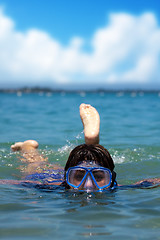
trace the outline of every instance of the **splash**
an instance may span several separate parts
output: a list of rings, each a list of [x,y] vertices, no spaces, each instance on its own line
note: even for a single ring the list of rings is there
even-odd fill
[[[152,161],[156,160],[156,161],[160,159],[160,154],[157,147],[147,146],[140,146],[142,147],[127,148],[123,149],[123,148],[114,149],[116,148],[112,149],[109,150],[113,159],[115,163],[119,164],[133,162],[139,162],[148,161],[152,162]]]
[[[74,147],[74,145],[68,141],[68,142],[69,143],[64,146],[58,149],[58,152],[62,155],[63,155],[70,152]]]
[[[83,131],[81,132],[77,135],[76,135],[74,140],[73,143],[71,141],[67,140],[66,139],[67,144],[62,147],[58,149],[58,152],[62,155],[70,153],[73,149],[74,148],[78,145],[81,144],[82,137],[83,133]]]

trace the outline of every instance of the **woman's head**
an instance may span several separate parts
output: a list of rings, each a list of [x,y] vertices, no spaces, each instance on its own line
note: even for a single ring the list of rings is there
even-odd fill
[[[92,145],[83,144],[76,147],[72,150],[70,154],[67,162],[65,166],[65,172],[70,167],[76,166],[85,161],[87,162],[92,161],[94,161],[101,166],[107,168],[111,170],[111,172],[113,171],[114,167],[114,163],[112,158],[110,155],[110,154],[107,149],[100,145],[99,144],[93,145]]]
[[[114,167],[114,163],[112,158],[109,153],[107,149],[100,145],[99,144],[93,145],[82,144],[73,149],[70,154],[67,162],[65,168],[65,179],[67,170],[73,167],[78,166],[84,166],[85,163],[88,164],[91,162],[101,167],[109,169],[112,175],[112,179],[110,185],[110,187],[112,187],[114,183],[116,175],[117,174],[113,171]],[[93,177],[92,173],[91,174]]]

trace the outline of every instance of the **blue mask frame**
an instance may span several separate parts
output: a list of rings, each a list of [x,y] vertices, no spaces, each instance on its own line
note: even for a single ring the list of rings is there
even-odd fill
[[[85,179],[88,174],[88,172],[91,176],[93,181],[98,189],[101,190],[110,186],[111,184],[112,178],[112,174],[110,170],[110,169],[102,167],[86,167],[74,166],[76,167],[71,167],[67,170],[66,175],[66,181],[68,185],[76,189],[77,189],[81,186]],[[99,187],[93,174],[92,173],[93,170],[104,170],[109,172],[110,180],[108,184],[102,187]],[[78,186],[74,185],[69,182],[69,171],[72,169],[84,169],[86,172],[83,178]]]

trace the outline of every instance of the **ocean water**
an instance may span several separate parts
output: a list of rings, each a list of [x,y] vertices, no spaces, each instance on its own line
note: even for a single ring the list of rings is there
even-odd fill
[[[58,163],[62,166],[64,166],[70,151],[77,145],[84,142],[82,124],[79,115],[79,105],[84,102],[92,105],[97,108],[101,118],[100,143],[106,147],[110,152],[115,162],[115,170],[117,173],[117,180],[119,184],[130,184],[143,179],[160,177],[160,95],[157,93],[102,93],[65,93],[46,94],[42,93],[38,94],[0,94],[0,179],[21,179],[21,173],[19,167],[21,163],[16,153],[10,152],[10,145],[18,141],[23,141],[29,139],[34,139],[38,141],[40,152],[48,157],[51,163]],[[119,239],[160,239],[160,188],[132,189],[118,189],[113,192],[91,193],[83,193],[73,192],[58,188],[52,190],[31,188],[9,185],[0,185],[0,239],[39,239]]]

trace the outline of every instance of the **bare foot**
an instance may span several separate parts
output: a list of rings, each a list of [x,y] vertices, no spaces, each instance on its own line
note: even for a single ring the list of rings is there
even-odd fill
[[[35,168],[37,171],[37,168],[45,162],[46,163],[48,159],[43,157],[38,151],[37,149],[39,144],[38,143],[37,141],[33,140],[29,140],[22,142],[18,142],[11,146],[12,151],[20,151],[21,153],[21,157],[19,159],[23,162],[24,162],[28,163],[28,166],[26,170],[24,171],[28,172],[29,170],[31,173],[33,169],[35,172]],[[31,162],[31,166],[30,164]]]
[[[11,145],[12,152],[13,151],[19,151],[26,152],[34,150],[37,148],[38,148],[38,142],[34,140],[29,140],[22,142],[18,142],[13,145]]]
[[[84,132],[85,140],[86,144],[97,144],[99,143],[99,139],[100,123],[100,118],[98,113],[96,109],[90,105],[88,104],[81,104],[80,107],[80,115],[84,128]]]

